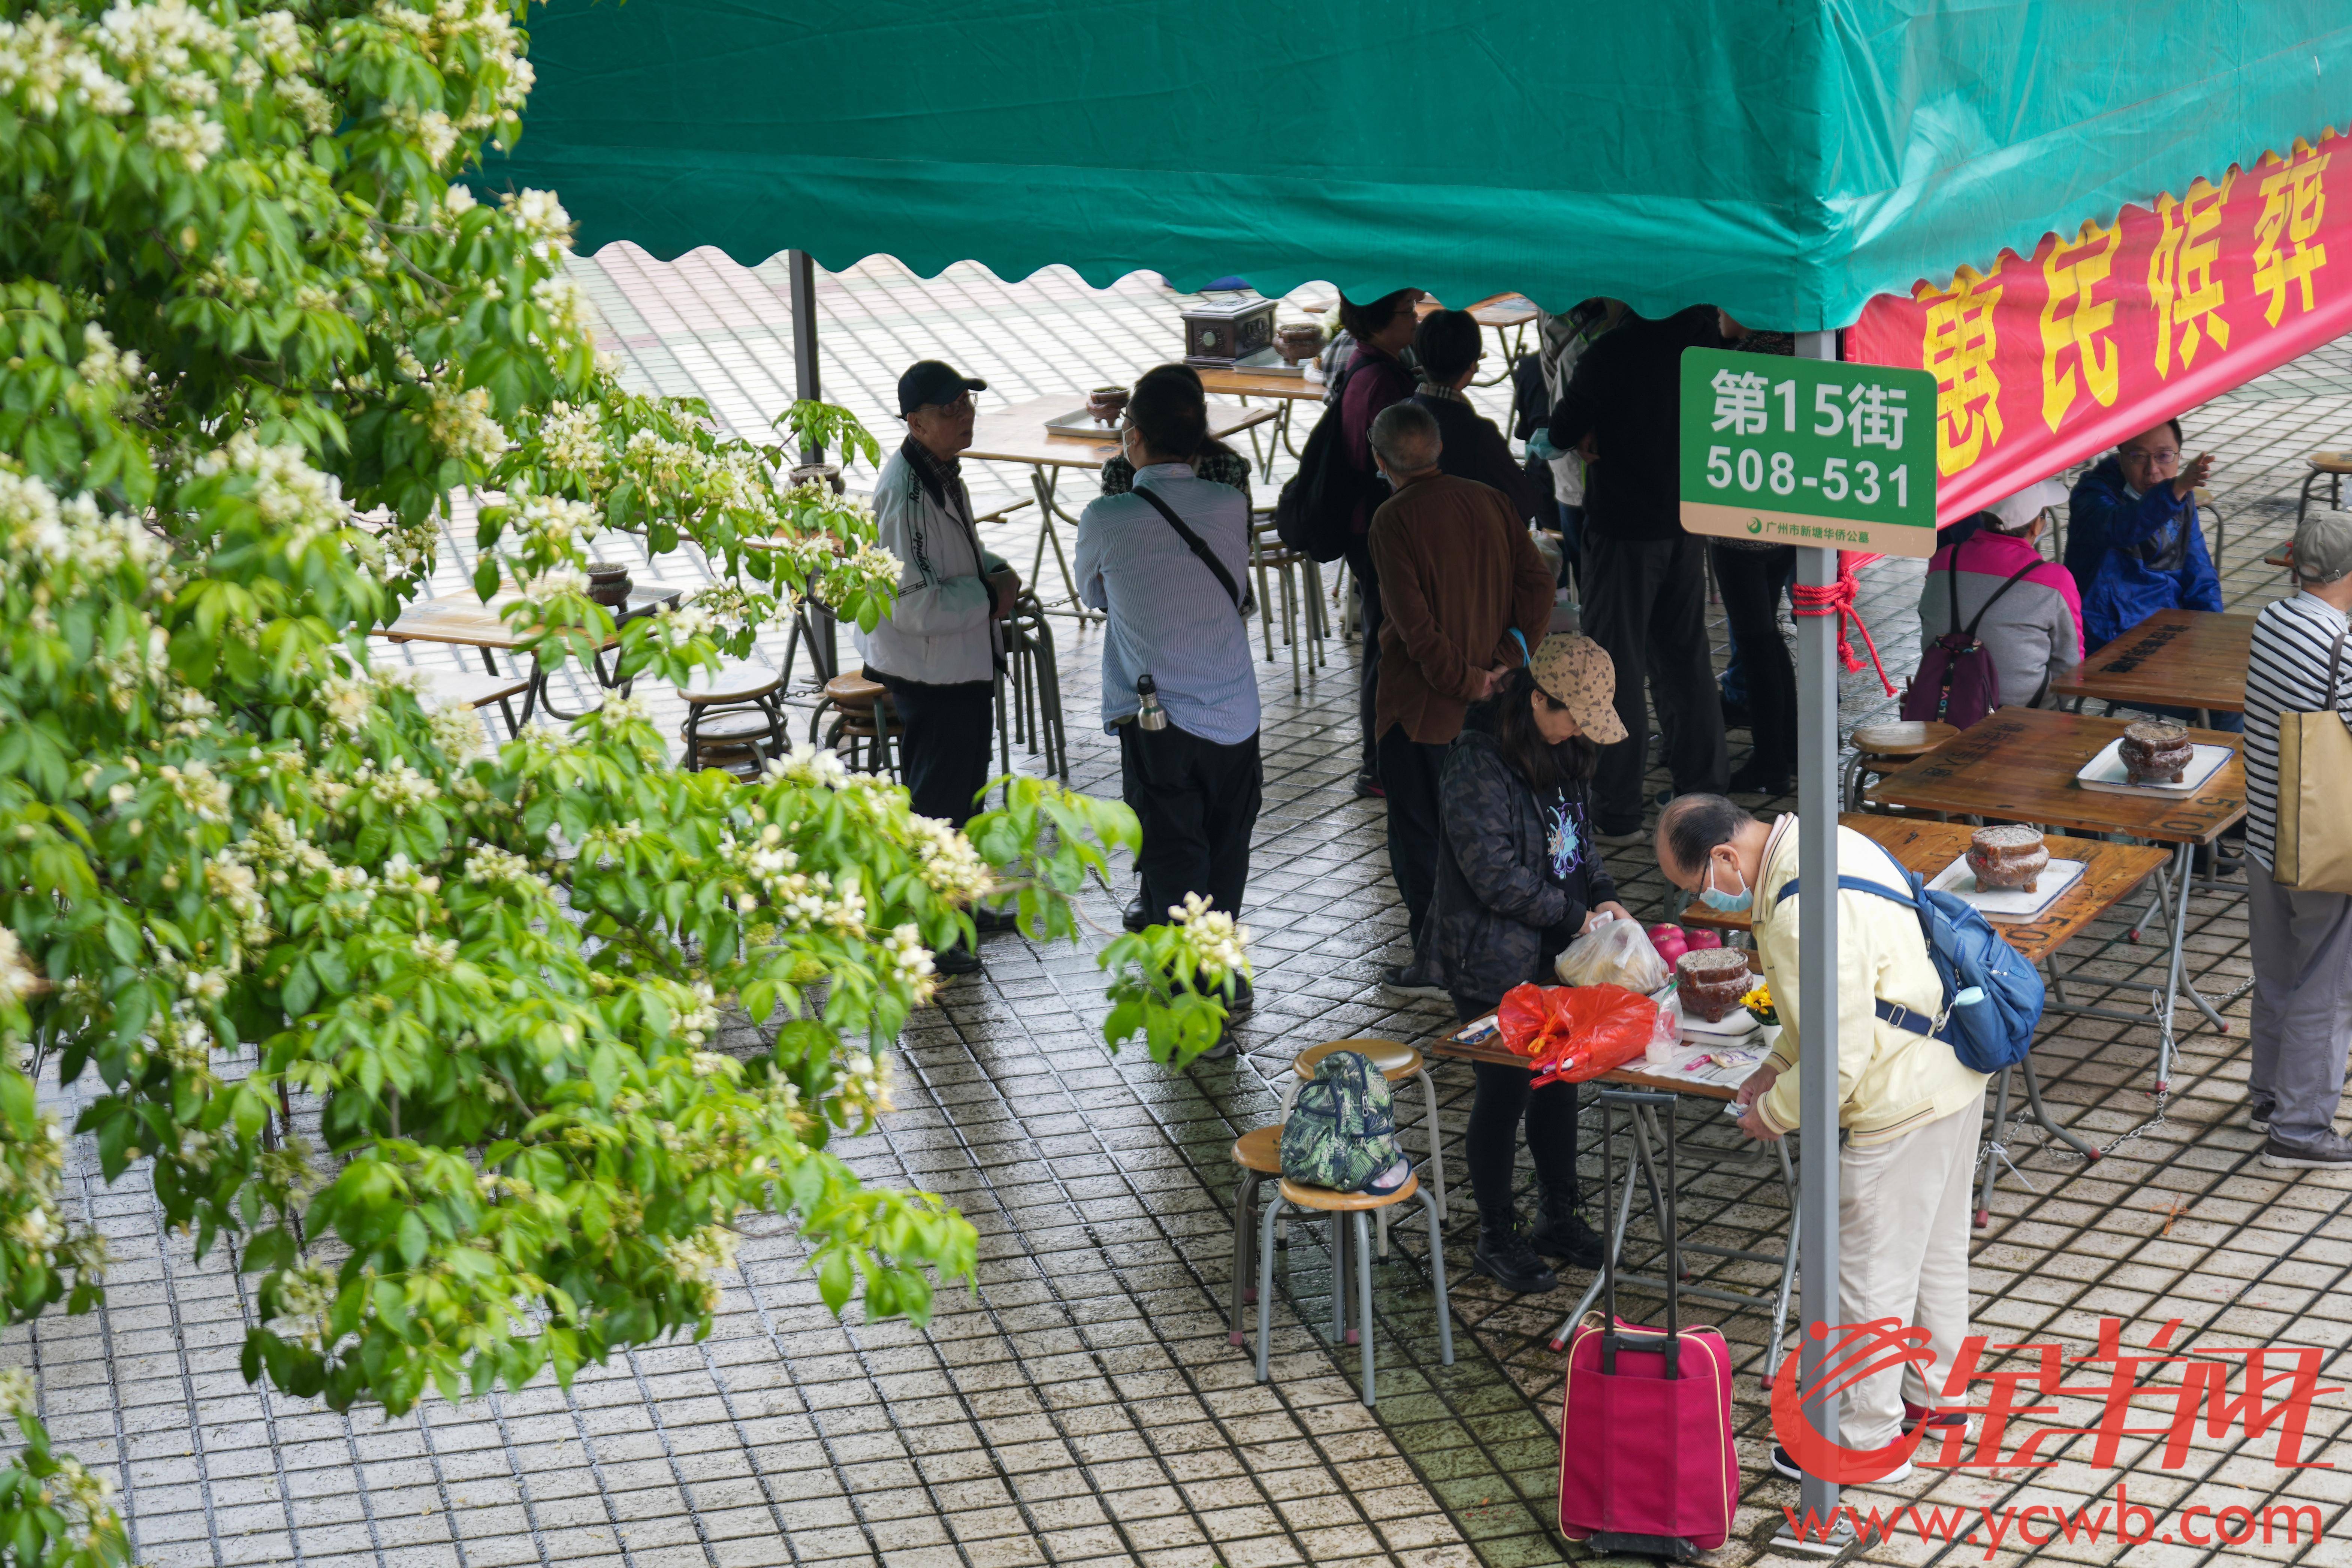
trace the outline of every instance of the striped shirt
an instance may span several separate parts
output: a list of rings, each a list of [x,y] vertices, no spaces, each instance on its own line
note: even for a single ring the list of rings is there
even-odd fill
[[[2245,694],[2243,755],[2247,783],[2247,848],[2266,869],[2272,869],[2279,790],[2279,722],[2282,713],[2322,711],[2326,708],[2330,662],[2337,637],[2347,631],[2347,616],[2308,592],[2268,604],[2259,616],[2252,641]],[[2338,678],[2336,698],[2340,711],[2352,720],[2352,650],[2347,650],[2345,673]]]

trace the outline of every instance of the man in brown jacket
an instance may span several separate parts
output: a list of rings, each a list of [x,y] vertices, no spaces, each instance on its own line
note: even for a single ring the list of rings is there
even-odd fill
[[[1382,984],[1395,994],[1444,998],[1446,991],[1420,952],[1424,918],[1433,895],[1439,836],[1438,781],[1446,749],[1461,731],[1465,706],[1486,698],[1503,675],[1526,657],[1515,630],[1532,647],[1548,631],[1555,588],[1523,521],[1502,494],[1486,485],[1442,473],[1440,427],[1426,407],[1405,402],[1382,410],[1370,427],[1375,462],[1398,491],[1374,512],[1367,539],[1384,604],[1375,714],[1378,756],[1388,805],[1390,861],[1406,910],[1416,955],[1407,965],[1385,972]]]

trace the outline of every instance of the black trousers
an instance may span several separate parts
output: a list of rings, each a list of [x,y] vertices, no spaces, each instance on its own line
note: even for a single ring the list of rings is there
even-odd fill
[[[1792,781],[1797,761],[1797,689],[1792,660],[1780,630],[1778,607],[1792,579],[1796,562],[1795,546],[1776,546],[1761,551],[1729,548],[1718,542],[1710,545],[1716,579],[1727,622],[1743,657],[1753,744],[1749,766],[1757,774]]]
[[[1706,626],[1706,594],[1700,540],[1685,534],[1670,541],[1623,541],[1597,534],[1587,521],[1582,565],[1582,631],[1608,651],[1615,667],[1617,711],[1629,734],[1626,742],[1601,749],[1593,791],[1597,831],[1612,834],[1636,831],[1643,824],[1650,725],[1644,679],[1657,708],[1666,762],[1675,793],[1722,792],[1727,782],[1727,754],[1718,692],[1714,680]]]
[[[1259,735],[1234,744],[1220,744],[1171,724],[1158,731],[1144,731],[1137,722],[1118,725],[1123,798],[1139,819],[1142,840],[1138,863],[1145,908],[1155,923],[1190,893],[1202,894],[1216,909],[1239,916],[1248,877],[1251,839],[1263,798]]]
[[[1439,780],[1449,745],[1411,741],[1402,724],[1392,724],[1380,738],[1377,752],[1388,812],[1388,851],[1392,875],[1407,911],[1410,935],[1417,951],[1435,889],[1440,830]]]
[[[990,779],[994,746],[994,693],[992,681],[929,685],[881,678],[869,669],[867,675],[885,683],[895,712],[902,769],[914,812],[962,826],[975,812],[975,799]]]
[[[1573,1205],[1577,1195],[1577,1086],[1559,1082],[1534,1089],[1532,1069],[1506,1064],[1475,1062],[1475,1098],[1465,1136],[1465,1155],[1482,1224],[1501,1229],[1514,1217],[1513,1173],[1522,1124],[1541,1194],[1558,1205]],[[1458,995],[1454,998],[1459,1019],[1465,1022],[1492,1011],[1494,1005],[1478,1005]]]

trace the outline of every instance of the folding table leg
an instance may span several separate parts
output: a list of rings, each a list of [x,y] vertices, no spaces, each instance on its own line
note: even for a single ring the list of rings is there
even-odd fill
[[[2067,1129],[2054,1122],[2043,1106],[2037,1071],[2030,1057],[2021,1064],[2032,1118],[2046,1132],[2055,1136],[2089,1160],[2095,1161],[2102,1156],[2099,1150]]]
[[[1775,1299],[1770,1336],[1768,1344],[1766,1376],[1768,1384],[1775,1374],[1784,1354],[1783,1346],[1799,1254],[1801,1213],[1798,1178],[1789,1152],[1789,1140],[1784,1137],[1775,1142],[1790,1215],[1785,1239],[1782,1264]]]
[[[1999,1077],[1991,1133],[1980,1152],[1983,1173],[1978,1205],[1973,1218],[1974,1228],[1982,1229],[1989,1226],[1990,1204],[2000,1166],[2008,1156],[2006,1147],[2001,1141],[2003,1129],[2008,1120],[2013,1069],[2004,1068]]]
[[[2160,1097],[2168,1094],[2174,1048],[2173,1020],[2182,985],[2185,959],[2186,924],[2192,885],[2189,859],[2192,852],[2189,844],[2179,847],[2176,861],[2176,879],[2179,885],[2178,903],[2172,922],[2171,944],[2166,988],[2162,997],[2156,1093]]]

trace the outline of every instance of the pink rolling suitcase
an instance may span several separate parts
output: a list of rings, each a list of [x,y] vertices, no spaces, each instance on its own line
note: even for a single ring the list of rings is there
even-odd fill
[[[1627,1323],[1615,1315],[1615,1247],[1604,1256],[1603,1315],[1578,1326],[1570,1339],[1561,1427],[1559,1529],[1570,1540],[1593,1542],[1601,1550],[1681,1558],[1722,1546],[1731,1530],[1739,1477],[1731,1430],[1732,1362],[1717,1328],[1678,1325],[1680,1263],[1675,1219],[1675,1096],[1664,1092],[1603,1089],[1604,1194],[1613,1184],[1609,1151],[1615,1108],[1655,1107],[1665,1131],[1666,1163],[1662,1228],[1668,1240],[1666,1325],[1663,1331]]]

